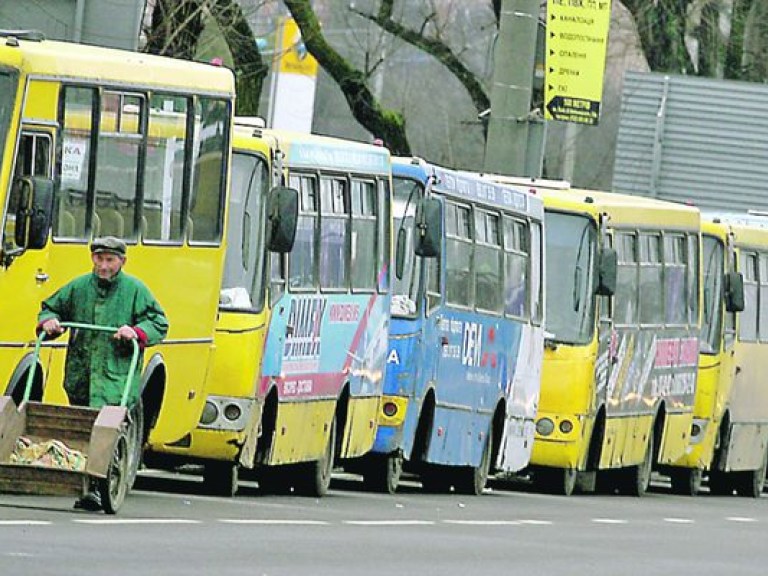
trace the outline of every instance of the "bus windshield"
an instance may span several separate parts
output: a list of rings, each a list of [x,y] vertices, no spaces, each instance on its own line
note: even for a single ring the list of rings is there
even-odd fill
[[[16,93],[16,75],[8,72],[0,71],[0,163],[3,155],[2,151],[5,147],[6,141],[9,131],[9,124],[13,111],[14,101]]]
[[[406,244],[404,254],[405,259],[402,278],[398,279],[395,274],[394,279],[393,297],[391,304],[391,313],[395,316],[414,316],[418,310],[419,279],[420,275],[421,259],[416,257],[414,250],[414,221],[417,203],[421,197],[422,185],[414,180],[396,177],[392,180],[394,185],[393,204],[393,210],[394,232],[397,237],[401,228],[406,232]]]
[[[242,309],[260,311],[263,305],[264,281],[264,211],[263,207],[269,183],[269,171],[265,161],[261,157],[235,152],[232,161],[230,203],[230,215],[223,283],[220,298],[220,307],[225,308]]]
[[[546,330],[554,341],[573,344],[584,344],[590,341],[593,332],[595,305],[593,276],[596,256],[597,234],[593,221],[583,216],[547,211],[546,216],[546,237],[547,273]]]

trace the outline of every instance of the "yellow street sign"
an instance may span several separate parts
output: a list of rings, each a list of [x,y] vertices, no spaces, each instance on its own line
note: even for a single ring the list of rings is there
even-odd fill
[[[548,0],[545,75],[545,118],[555,120],[595,125],[599,120],[606,52],[611,10],[611,0]]]
[[[290,18],[286,18],[283,22],[279,68],[280,73],[289,73],[312,77],[316,76],[318,63],[314,58],[307,50],[302,40],[300,29],[294,19]]]

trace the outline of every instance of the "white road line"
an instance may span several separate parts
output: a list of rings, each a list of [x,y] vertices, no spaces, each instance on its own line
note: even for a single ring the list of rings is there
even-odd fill
[[[258,525],[329,525],[330,523],[326,521],[308,520],[297,520],[265,519],[218,519],[218,522],[227,524]]]
[[[486,520],[488,521],[480,520],[443,520],[442,522],[446,524],[475,526],[491,526],[514,525],[521,525],[521,521],[513,520]]]
[[[99,525],[133,525],[152,524],[156,525],[175,524],[202,524],[203,522],[199,520],[176,518],[105,518],[103,519],[73,519],[72,522],[77,523]]]
[[[663,519],[664,521],[669,523],[686,524],[693,524],[694,520],[693,519],[683,518],[675,518],[671,517],[669,518],[665,518]]]
[[[601,518],[593,518],[592,521],[593,523],[608,524],[627,524],[629,521],[621,519]]]
[[[363,526],[400,526],[423,525],[434,525],[436,521],[414,520],[347,520],[342,522],[345,524]]]
[[[0,526],[10,526],[31,525],[29,526],[38,525],[50,525],[54,522],[50,521],[24,520],[7,520],[5,521],[0,521]]]
[[[551,525],[554,523],[551,521],[539,520],[531,519],[525,519],[527,520],[522,520],[518,521],[522,524],[531,525]]]
[[[753,523],[759,521],[755,518],[751,517],[726,517],[727,522],[728,521],[746,523]]]

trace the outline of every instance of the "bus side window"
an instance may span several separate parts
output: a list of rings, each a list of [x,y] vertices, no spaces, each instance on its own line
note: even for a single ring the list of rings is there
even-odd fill
[[[289,183],[291,187],[299,191],[299,212],[294,246],[289,258],[289,288],[303,290],[314,289],[316,285],[316,233],[318,217],[318,200],[317,179],[307,175],[291,175]]]
[[[743,311],[739,316],[739,327],[738,331],[740,340],[753,342],[757,340],[758,291],[758,272],[757,268],[758,262],[757,254],[753,252],[748,252],[742,251],[740,257],[741,265],[744,281],[744,300],[745,306]]]
[[[527,241],[528,231],[523,222],[504,216],[505,275],[504,300],[504,310],[507,315],[524,318],[528,315],[529,289],[529,261],[527,249]]]
[[[686,240],[684,236],[667,234],[663,237],[664,257],[664,304],[665,324],[684,325],[688,320],[688,307],[686,285]]]
[[[639,258],[640,323],[645,325],[649,324],[658,325],[663,324],[663,303],[659,296],[663,291],[663,270],[660,250],[661,246],[661,237],[657,234],[641,234],[639,238],[640,260]]]
[[[446,269],[446,302],[460,307],[469,307],[473,306],[472,289],[472,254],[473,250],[471,212],[470,207],[446,202],[446,254],[444,262]]]
[[[347,181],[341,178],[321,177],[320,182],[320,243],[319,257],[320,285],[321,289],[338,290],[347,290],[349,283],[349,247],[350,210],[347,192]]]
[[[225,193],[224,187],[225,179],[225,168],[228,157],[227,146],[230,114],[229,103],[223,100],[202,97],[197,100],[195,108],[195,139],[198,144],[193,151],[193,165],[188,218],[188,237],[191,242],[219,243],[222,237]]]
[[[59,217],[54,220],[53,236],[61,238],[85,239],[93,218],[89,200],[90,173],[92,165],[93,123],[94,102],[97,95],[95,88],[65,86],[62,91],[63,107],[61,158],[59,160],[60,185],[56,191],[55,203],[58,209]]]
[[[187,151],[191,146],[191,134],[187,127],[191,121],[188,117],[188,113],[191,108],[188,98],[162,93],[155,93],[150,97],[148,111],[147,145],[144,169],[144,182],[140,221],[142,238],[146,241],[158,241],[180,243],[182,239],[182,220]]]
[[[759,256],[759,290],[758,331],[759,337],[761,341],[768,341],[768,254],[762,252]]]
[[[475,273],[475,301],[478,309],[491,312],[502,313],[504,301],[504,290],[502,284],[502,255],[500,233],[501,235],[500,215],[476,208],[475,213],[475,222],[476,242],[474,247]]]
[[[528,254],[530,265],[531,284],[530,288],[531,292],[531,320],[534,325],[539,326],[544,322],[544,289],[543,274],[544,266],[543,251],[542,228],[541,223],[537,222],[532,222],[530,226],[531,239]]]
[[[614,320],[617,325],[632,325],[638,322],[638,279],[637,256],[637,236],[632,233],[617,233],[616,240],[618,259],[616,292],[614,296]]]
[[[353,290],[373,290],[377,288],[376,280],[377,264],[381,248],[378,244],[377,223],[377,215],[378,211],[377,190],[375,182],[352,179],[351,185],[352,217],[351,226],[351,258],[350,262],[351,278],[351,283]]]

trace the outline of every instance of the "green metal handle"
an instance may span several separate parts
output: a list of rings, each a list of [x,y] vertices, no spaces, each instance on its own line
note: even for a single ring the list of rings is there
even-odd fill
[[[136,338],[131,340],[133,346],[132,357],[129,370],[120,404],[121,407],[127,407],[131,384],[137,367],[139,354],[139,345]],[[46,332],[41,330],[40,334],[36,338],[32,364],[28,373],[23,401],[28,402],[30,397],[34,378],[35,368],[39,357],[41,345],[46,336]],[[114,333],[118,331],[118,327],[95,325],[91,324],[74,322],[61,322],[60,325],[65,328],[73,328]]]

